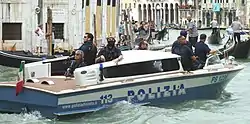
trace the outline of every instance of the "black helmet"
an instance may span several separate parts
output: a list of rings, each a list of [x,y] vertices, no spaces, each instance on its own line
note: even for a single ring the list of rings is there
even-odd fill
[[[115,38],[113,37],[108,37],[107,40],[107,42],[116,42]]]

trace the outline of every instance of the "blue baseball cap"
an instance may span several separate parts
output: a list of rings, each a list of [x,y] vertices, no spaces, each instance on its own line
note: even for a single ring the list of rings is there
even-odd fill
[[[180,33],[181,36],[185,36],[186,38],[187,35],[187,31],[186,30],[182,30]]]

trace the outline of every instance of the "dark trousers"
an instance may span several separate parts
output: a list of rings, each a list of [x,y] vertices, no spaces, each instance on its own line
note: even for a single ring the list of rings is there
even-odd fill
[[[197,43],[198,37],[199,36],[195,37],[189,37],[189,41],[194,48],[196,43]]]
[[[213,35],[216,31],[217,33],[217,28],[212,28],[212,33]]]
[[[240,33],[234,33],[234,38],[235,42],[242,42],[240,40]],[[237,41],[236,40],[237,38]]]

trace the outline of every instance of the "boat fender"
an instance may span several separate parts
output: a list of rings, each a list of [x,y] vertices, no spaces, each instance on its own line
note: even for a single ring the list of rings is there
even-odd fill
[[[50,81],[42,81],[41,84],[50,85],[54,85],[55,83],[53,81],[49,80]]]
[[[39,83],[39,80],[37,79],[27,79],[26,82],[29,83]]]

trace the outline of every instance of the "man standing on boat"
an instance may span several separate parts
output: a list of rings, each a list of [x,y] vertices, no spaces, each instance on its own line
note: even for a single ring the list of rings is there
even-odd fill
[[[35,31],[36,35],[37,33],[37,40],[36,49],[36,53],[41,53],[44,51],[42,49],[44,48],[41,46],[46,46],[46,43],[45,34],[43,30],[43,24],[40,24],[36,30]]]
[[[84,52],[84,60],[87,65],[90,65],[95,64],[95,60],[97,52],[97,48],[93,43],[94,38],[93,34],[89,33],[85,33],[84,40],[84,44],[78,49],[81,50]]]
[[[188,21],[187,26],[187,30],[189,33],[189,41],[192,45],[194,47],[198,39],[198,32],[197,27],[195,23],[195,22],[192,21],[191,15],[188,15],[187,19]]]
[[[183,36],[179,36],[178,39],[180,45],[179,48],[178,55],[182,56],[181,57],[181,62],[183,66],[183,68],[185,71],[189,71],[194,70],[193,68],[193,64],[196,60],[196,56],[195,58],[193,51],[187,46],[185,41],[186,41],[185,37]]]
[[[79,50],[83,51],[84,55],[84,62],[87,64],[85,65],[90,65],[95,64],[95,60],[97,52],[97,47],[93,44],[93,40],[94,38],[93,34],[89,33],[85,33],[84,39],[84,43],[82,44],[78,50]],[[74,56],[75,52],[73,52],[71,56],[71,57],[68,58],[70,59],[74,59]]]
[[[200,41],[196,43],[195,48],[195,55],[198,56],[199,60],[202,64],[205,64],[207,57],[208,54],[213,54],[217,52],[215,51],[210,49],[206,43],[205,45],[206,38],[207,38],[206,34],[201,34],[200,37]]]
[[[212,30],[212,34],[213,34],[217,31],[218,25],[218,23],[216,18],[215,17],[211,23]]]
[[[179,56],[180,53],[181,43],[180,39],[181,41],[180,37],[179,40],[177,37],[177,40],[173,43],[172,48],[171,50],[173,54],[178,54]],[[185,40],[183,46],[184,44],[187,45],[191,50],[192,51],[193,51],[191,43],[186,40],[187,35],[187,31],[186,30],[182,30],[180,33],[180,36],[184,36]]]
[[[231,26],[233,30],[234,34],[233,33],[234,37],[235,42],[240,42],[241,42],[240,35],[241,29],[243,28],[241,23],[238,18],[237,16],[235,19],[236,20],[232,22]],[[237,41],[236,40],[237,38]]]

